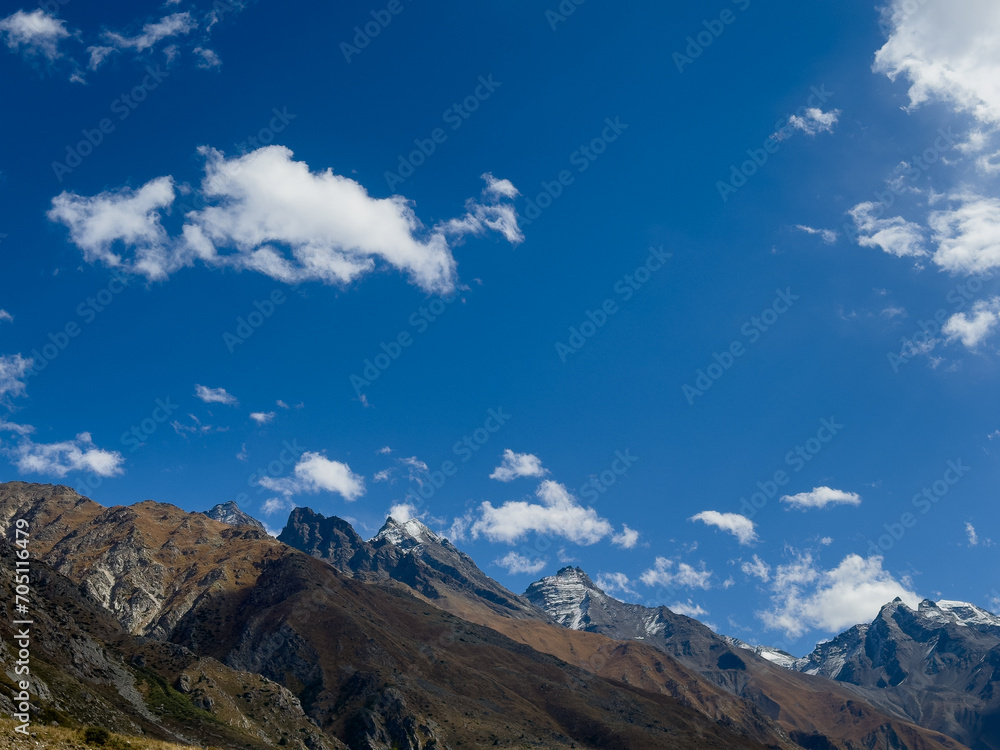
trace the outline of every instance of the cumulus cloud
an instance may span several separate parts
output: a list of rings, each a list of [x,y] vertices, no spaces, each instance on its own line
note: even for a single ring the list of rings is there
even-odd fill
[[[516,552],[511,551],[502,557],[494,561],[495,564],[503,568],[510,574],[528,574],[535,575],[545,568],[547,560],[541,558],[531,559]]]
[[[962,195],[952,197],[960,204],[956,207],[932,212],[929,218],[929,224],[938,247],[933,257],[935,263],[948,271],[967,274],[987,272],[1000,266],[1000,199],[987,198],[971,195]]]
[[[227,392],[225,388],[211,388],[201,385],[195,385],[196,390],[195,393],[196,397],[206,403],[219,403],[225,405],[234,406],[238,404],[238,400],[232,395]]]
[[[30,371],[33,365],[33,359],[23,357],[19,354],[12,355],[0,355],[0,403],[11,396],[19,396],[24,394],[26,389],[25,375]]]
[[[259,425],[264,425],[269,423],[275,418],[276,414],[274,411],[269,412],[253,412],[248,416]]]
[[[800,224],[795,226],[796,229],[811,235],[818,235],[825,244],[833,244],[836,242],[838,235],[836,231],[828,229],[819,229]]]
[[[874,212],[877,208],[881,210],[881,204],[870,202],[864,202],[855,206],[848,212],[852,218],[858,233],[857,238],[858,244],[864,247],[879,248],[888,253],[900,257],[920,257],[928,254],[924,246],[924,233],[920,225],[907,221],[899,216],[886,219],[877,218]]]
[[[751,561],[743,562],[741,566],[742,572],[749,576],[757,578],[766,583],[771,579],[771,566],[766,563],[758,556],[754,555]]]
[[[641,574],[640,579],[645,585],[666,587],[679,586],[691,588],[710,589],[712,571],[705,569],[702,562],[702,569],[697,569],[685,562],[677,562],[661,556],[657,556],[654,562],[654,566]]]
[[[859,494],[835,489],[825,486],[820,486],[809,491],[781,497],[780,501],[787,504],[792,508],[804,510],[815,508],[824,508],[830,505],[844,504],[856,506],[861,504],[861,498]]]
[[[507,448],[503,454],[502,463],[490,474],[490,478],[503,482],[509,482],[520,477],[542,477],[548,472],[541,466],[541,461],[536,455],[525,453],[517,453]]]
[[[699,521],[736,536],[741,545],[748,545],[758,540],[754,523],[747,517],[733,513],[723,513],[709,509],[693,516],[688,520]]]
[[[464,218],[428,229],[418,220],[411,202],[399,195],[374,199],[360,183],[327,170],[314,173],[305,163],[292,160],[292,151],[282,146],[268,146],[231,159],[211,148],[199,149],[207,160],[200,194],[208,206],[187,213],[179,236],[167,236],[161,222],[161,213],[174,203],[175,191],[172,177],[158,178],[135,190],[108,191],[87,197],[65,192],[54,198],[48,218],[65,224],[88,262],[100,262],[159,281],[179,269],[200,262],[210,265],[258,272],[287,283],[314,281],[343,286],[374,270],[381,264],[400,270],[425,292],[446,293],[454,290],[458,268],[451,249],[466,237],[494,229],[516,244],[521,238],[507,193],[490,174],[482,197],[467,204]]]
[[[490,540],[509,543],[516,542],[531,531],[561,537],[582,545],[591,545],[611,535],[613,531],[611,524],[605,519],[600,517],[593,508],[580,506],[564,486],[552,480],[544,480],[537,489],[536,496],[541,502],[509,501],[497,508],[485,500],[479,508],[479,518],[472,523],[469,529],[473,539],[482,535]]]
[[[631,528],[624,524],[621,533],[613,535],[611,539],[612,543],[625,549],[631,549],[636,546],[638,540],[640,535],[638,531]]]
[[[316,452],[304,452],[294,467],[292,476],[279,478],[263,477],[258,482],[261,486],[289,497],[293,495],[307,493],[313,494],[324,491],[340,494],[346,501],[351,502],[359,498],[365,491],[363,476],[355,474],[346,463],[328,459],[323,454]]]
[[[834,632],[874,619],[882,606],[899,597],[910,607],[917,608],[920,597],[882,568],[883,558],[879,556],[864,558],[855,554],[847,555],[838,566],[830,570],[821,570],[809,554],[776,568],[772,583],[773,608],[769,611],[759,612],[758,616],[769,629],[783,630],[788,638],[795,639],[811,628]]]
[[[997,39],[1000,34],[1000,6],[991,0],[927,0],[917,3],[907,0],[892,0],[884,12],[889,34],[886,43],[876,54],[873,69],[895,80],[902,75],[910,82],[909,95],[911,108],[933,101],[944,101],[957,111],[968,113],[985,125],[993,127],[1000,125],[1000,55],[997,51]]]
[[[618,591],[626,594],[637,595],[632,585],[632,581],[625,573],[617,572],[599,574],[595,582],[598,587],[607,593],[612,593]]]
[[[20,10],[0,20],[0,35],[11,50],[29,55],[40,55],[53,62],[62,56],[59,47],[60,41],[73,35],[66,29],[65,22],[39,9],[28,12]]]
[[[810,136],[823,132],[833,132],[833,126],[837,123],[841,110],[833,110],[829,112],[824,112],[818,108],[807,108],[802,116],[793,115],[789,118],[788,125],[792,129],[800,131]]]
[[[24,437],[15,445],[7,450],[12,461],[21,472],[63,477],[70,472],[87,471],[102,477],[112,477],[123,473],[124,458],[119,452],[100,449],[95,445],[90,433],[85,432],[77,435],[75,439],[56,443],[45,444],[33,442],[30,438]],[[28,434],[21,429],[22,436]]]
[[[955,313],[947,320],[942,328],[942,332],[947,336],[949,341],[960,340],[964,346],[971,349],[977,347],[981,342],[992,334],[1000,323],[1000,297],[993,297],[987,300],[980,300],[976,302],[968,313]]]

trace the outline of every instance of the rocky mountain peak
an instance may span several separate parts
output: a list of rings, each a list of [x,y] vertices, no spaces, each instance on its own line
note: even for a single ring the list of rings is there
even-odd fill
[[[264,525],[258,520],[240,509],[236,502],[232,501],[218,504],[204,514],[214,520],[234,526],[249,526],[263,530],[265,529]]]
[[[440,543],[444,540],[431,530],[427,526],[417,519],[410,519],[401,523],[390,515],[380,530],[371,541],[372,545],[384,541],[406,550],[419,544]]]

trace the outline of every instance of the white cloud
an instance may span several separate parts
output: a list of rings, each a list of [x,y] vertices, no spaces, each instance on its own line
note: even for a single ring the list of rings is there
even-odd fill
[[[88,471],[102,477],[110,477],[123,473],[122,465],[125,460],[120,453],[97,448],[90,433],[83,432],[77,435],[75,439],[51,444],[36,443],[25,437],[9,451],[12,461],[20,471],[62,477],[71,472],[78,471]]]
[[[251,419],[255,421],[259,425],[264,425],[269,423],[275,418],[276,414],[274,411],[269,412],[254,412],[249,415]]]
[[[469,234],[481,234],[488,229],[499,231],[512,242],[520,242],[514,210],[489,174],[482,199],[468,202],[464,218],[428,229],[419,221],[410,202],[400,195],[374,199],[360,183],[329,170],[313,173],[305,163],[293,161],[290,149],[272,145],[228,160],[221,152],[206,147],[199,150],[207,158],[200,196],[210,205],[188,213],[179,237],[167,237],[160,222],[160,213],[174,202],[173,178],[159,177],[137,190],[122,190],[85,197],[65,192],[55,198],[48,218],[64,223],[89,262],[99,261],[157,281],[196,262],[259,272],[286,283],[313,281],[344,285],[372,271],[379,261],[404,273],[425,292],[447,293],[454,289],[457,276],[452,246]],[[116,242],[133,253],[126,258],[110,251]]]
[[[238,401],[235,397],[227,392],[225,388],[211,388],[196,384],[196,389],[195,393],[196,397],[206,403],[218,403],[231,406],[237,405]]]
[[[859,494],[835,489],[825,486],[819,486],[810,491],[798,493],[794,495],[786,495],[780,498],[781,502],[786,503],[792,508],[803,510],[813,508],[824,508],[830,505],[844,504],[856,506],[861,504],[861,498]]]
[[[191,424],[184,424],[177,420],[170,421],[170,424],[177,434],[184,436],[186,434],[195,434],[204,435],[228,431],[230,427],[217,427],[211,424],[203,424],[197,416],[189,413],[187,416],[191,420]]]
[[[23,51],[30,55],[40,54],[52,62],[62,56],[58,48],[60,41],[71,36],[63,21],[52,16],[39,9],[28,12],[20,10],[0,20],[0,33],[9,49],[16,51]]]
[[[866,247],[877,247],[890,254],[900,257],[911,256],[915,257],[926,256],[927,252],[924,246],[923,230],[919,225],[908,221],[899,216],[887,219],[881,219],[874,216],[873,211],[877,206],[880,210],[882,205],[870,202],[863,202],[853,207],[849,212],[858,231],[857,241],[859,245]]]
[[[353,501],[365,493],[364,480],[362,476],[354,474],[347,464],[326,458],[323,454],[315,452],[305,452],[299,459],[293,471],[293,476],[280,478],[264,477],[259,480],[260,485],[275,492],[279,492],[287,496],[304,493],[314,493],[325,491],[339,493],[348,503]]]
[[[695,521],[700,521],[710,526],[716,527],[737,537],[741,545],[747,545],[757,541],[754,523],[747,517],[733,513],[722,513],[712,510],[699,512],[688,520]]]
[[[377,483],[383,482],[390,481],[392,475],[393,469],[390,468],[379,471],[373,475],[373,481]]]
[[[494,561],[495,564],[507,570],[508,574],[536,574],[543,570],[547,564],[547,560],[540,558],[532,560],[516,552],[511,551],[502,557]]]
[[[765,583],[769,581],[771,576],[771,567],[755,554],[751,561],[742,563],[741,568],[742,572],[747,575],[758,578]]]
[[[932,212],[929,218],[929,224],[938,247],[933,257],[935,263],[948,271],[967,274],[987,272],[1000,266],[1000,199],[961,195],[953,198],[962,201],[958,208]]]
[[[419,517],[416,507],[410,503],[398,503],[390,507],[387,515],[391,517],[399,523],[405,523],[408,521]]]
[[[160,41],[168,37],[187,34],[196,28],[197,24],[188,12],[182,12],[168,15],[155,22],[145,24],[139,34],[132,36],[126,36],[116,32],[104,32],[104,39],[112,46],[118,49],[133,49],[137,52],[141,52],[152,47]]]
[[[428,473],[429,469],[428,465],[423,461],[414,456],[397,459],[398,461],[409,469],[408,478],[412,481],[421,481],[421,478]]]
[[[942,328],[942,332],[947,336],[949,341],[960,340],[964,346],[971,349],[977,347],[981,342],[992,334],[1000,323],[1000,297],[994,297],[990,299],[977,301],[972,307],[969,313],[955,313],[946,322]]]
[[[168,273],[181,266],[167,248],[168,238],[160,220],[160,210],[173,204],[175,193],[172,177],[161,177],[147,183],[137,190],[127,189],[105,192],[89,199],[65,191],[53,199],[53,208],[47,213],[49,220],[62,222],[69,228],[71,241],[83,250],[85,260],[92,263],[101,262],[112,267],[121,267],[154,280],[165,279]],[[135,257],[130,265],[124,262],[121,255],[112,249],[116,243],[135,248]]]
[[[646,586],[657,586],[668,587],[677,586],[706,589],[711,588],[711,581],[712,571],[705,569],[703,562],[700,570],[684,562],[677,563],[675,569],[675,561],[659,556],[654,560],[654,566],[641,574],[640,579]]]
[[[1000,6],[992,0],[892,0],[885,12],[890,32],[885,44],[876,54],[873,69],[894,80],[901,75],[908,79],[910,104],[913,108],[934,100],[948,102],[956,111],[969,113],[982,123],[992,126],[1000,125],[1000,56],[996,43],[1000,32]]]
[[[26,384],[24,378],[33,365],[33,359],[23,357],[19,354],[12,355],[0,355],[0,401],[9,396],[16,396],[23,395],[26,389]]]
[[[695,618],[709,614],[709,612],[689,599],[686,603],[679,602],[675,602],[667,608],[678,614],[684,615],[688,617]]]
[[[639,532],[623,524],[623,529],[621,533],[612,536],[612,543],[625,549],[630,549],[634,548],[640,536]]]
[[[0,322],[13,322],[14,318],[7,310],[0,309]]]
[[[823,132],[833,132],[833,126],[837,123],[841,110],[833,110],[829,112],[824,112],[818,108],[807,108],[802,116],[793,115],[789,118],[788,125],[810,136]]]
[[[220,67],[222,62],[217,53],[212,50],[198,46],[193,49],[194,54],[198,56],[198,60],[197,67],[208,70],[209,69]]]
[[[296,504],[286,497],[279,498],[275,497],[265,500],[261,507],[262,514],[269,516],[281,512],[286,512],[292,510]]]
[[[916,608],[920,600],[916,594],[882,568],[883,558],[875,555],[866,559],[854,554],[849,555],[833,570],[822,570],[817,567],[808,553],[789,564],[777,567],[772,584],[773,609],[757,614],[768,628],[783,630],[788,638],[797,638],[811,628],[834,632],[874,619],[882,606],[899,596],[909,607]]]
[[[32,426],[13,423],[0,418],[0,432],[11,432],[23,436],[33,433],[36,429]]]
[[[979,543],[979,538],[974,526],[971,522],[966,522],[965,527],[968,539],[969,546],[977,546]]]
[[[836,231],[828,229],[819,229],[804,225],[798,224],[795,228],[808,234],[821,236],[820,237],[825,244],[833,244],[836,242],[838,235]]]
[[[563,485],[551,480],[544,480],[537,489],[536,495],[542,504],[519,501],[510,501],[497,508],[486,500],[480,505],[480,517],[469,527],[473,538],[483,535],[492,541],[515,542],[531,531],[562,537],[579,544],[588,545],[593,544],[612,534],[613,528],[607,520],[600,517],[593,508],[580,506]]]
[[[615,591],[620,591],[625,594],[638,595],[632,586],[632,582],[626,574],[620,572],[600,573],[595,582],[598,587],[607,593],[611,593]]]
[[[384,446],[377,450],[376,453],[382,455],[392,454],[393,450],[390,446]]]
[[[509,482],[520,477],[543,477],[547,472],[542,466],[539,458],[533,454],[523,453],[516,453],[509,449],[504,450],[501,464],[490,474],[490,478],[503,482]]]

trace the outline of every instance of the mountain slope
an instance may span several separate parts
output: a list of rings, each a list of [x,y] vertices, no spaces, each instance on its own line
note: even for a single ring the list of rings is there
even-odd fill
[[[766,743],[745,737],[733,726],[710,719],[684,701],[596,676],[506,637],[492,629],[461,620],[393,586],[358,581],[251,528],[228,526],[165,504],[149,502],[104,509],[67,489],[18,484],[0,486],[0,519],[31,518],[35,552],[81,585],[80,595],[115,618],[114,628],[94,639],[95,649],[121,649],[122,662],[161,676],[155,682],[164,711],[186,706],[177,721],[193,710],[199,721],[225,725],[234,701],[257,701],[278,726],[288,726],[297,704],[311,727],[322,730],[327,747],[374,748],[516,747],[671,748],[759,748],[788,745],[776,734]],[[259,730],[257,710],[243,708],[247,733]],[[257,746],[243,739],[210,742],[219,747]],[[390,538],[391,525],[382,541],[395,548],[374,555],[404,555]],[[128,702],[126,695],[109,685],[107,702]],[[258,685],[229,686],[244,675]],[[287,715],[277,710],[282,704],[291,704]]]
[[[863,699],[858,690],[826,680],[790,671],[754,653],[740,649],[699,622],[663,607],[651,608],[623,602],[607,595],[579,568],[568,567],[529,586],[524,597],[544,609],[564,627],[606,635],[617,640],[650,646],[670,655],[716,685],[757,705],[761,711],[785,727],[791,736],[806,747],[872,747],[889,735],[891,747],[960,747],[958,743],[935,732],[924,730],[905,720],[905,714],[892,706],[876,708]]]
[[[483,607],[503,616],[548,620],[547,616],[522,597],[510,591],[481,571],[472,559],[460,551],[448,540],[439,536],[415,518],[402,524],[390,517],[373,540],[365,542],[346,521],[336,517],[327,518],[307,508],[294,508],[278,540],[329,563],[346,575],[368,581],[391,579],[402,583],[445,610],[463,617],[471,609]]]
[[[796,665],[798,669],[862,688],[872,701],[896,708],[914,720],[952,736],[977,750],[1000,750],[1000,617],[963,602],[924,600],[915,611],[897,599],[883,607],[873,623],[855,626],[830,641],[818,645],[814,652]]]

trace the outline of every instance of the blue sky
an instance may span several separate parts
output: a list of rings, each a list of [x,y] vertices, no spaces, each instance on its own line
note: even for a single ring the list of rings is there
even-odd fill
[[[0,464],[5,478],[65,483],[107,505],[154,499],[201,511],[230,498],[277,530],[294,504],[350,518],[362,534],[374,534],[392,508],[449,535],[489,573],[516,591],[567,563],[578,564],[618,597],[693,613],[726,633],[802,653],[893,599],[958,598],[997,610],[997,368],[1000,321],[1000,169],[999,10],[988,0],[791,3],[734,2],[486,5],[412,2],[305,4],[175,2],[102,6],[51,0],[2,10],[0,74],[5,100],[0,182]]]

